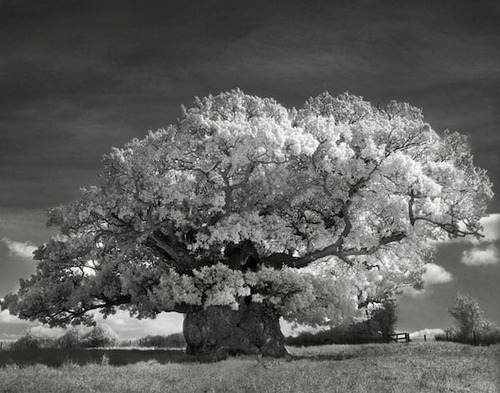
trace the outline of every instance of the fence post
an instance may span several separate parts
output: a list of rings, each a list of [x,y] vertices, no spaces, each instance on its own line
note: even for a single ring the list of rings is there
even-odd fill
[[[426,335],[424,333],[424,342],[426,342]]]

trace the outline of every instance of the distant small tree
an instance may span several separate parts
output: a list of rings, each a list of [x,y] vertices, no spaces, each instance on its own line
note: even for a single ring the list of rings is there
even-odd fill
[[[109,326],[105,325],[99,325],[101,326],[96,326],[89,332],[82,337],[82,342],[83,346],[87,348],[104,347],[116,345],[118,341],[118,338],[116,334]]]
[[[82,327],[72,326],[65,330],[67,331],[63,335],[58,338],[56,342],[56,346],[60,348],[79,348],[83,347],[83,343],[81,342],[81,338],[84,334]]]
[[[29,331],[27,331],[24,335],[17,340],[11,345],[11,349],[18,350],[23,350],[30,349],[28,350],[48,348],[54,346],[54,340],[49,337],[38,336]]]
[[[459,336],[464,339],[469,339],[473,338],[474,333],[481,329],[484,323],[483,313],[479,306],[477,300],[470,296],[466,295],[458,295],[453,306],[448,309],[448,310],[452,317],[456,319]]]

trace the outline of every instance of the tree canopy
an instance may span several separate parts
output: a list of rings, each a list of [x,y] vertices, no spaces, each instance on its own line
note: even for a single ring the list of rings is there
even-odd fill
[[[348,93],[335,96],[325,93],[308,100],[301,109],[287,109],[273,99],[251,96],[235,90],[196,100],[173,125],[129,142],[124,148],[114,148],[104,158],[99,185],[82,189],[80,200],[50,210],[48,225],[58,227],[60,234],[36,250],[35,259],[39,261],[34,276],[21,280],[19,292],[5,297],[2,306],[22,318],[35,319],[51,325],[93,322],[89,311],[99,309],[106,315],[121,307],[137,317],[151,317],[163,311],[188,312],[197,307],[221,305],[237,308],[242,298],[272,304],[285,319],[310,324],[335,324],[364,313],[359,311],[406,285],[419,286],[423,266],[432,256],[432,241],[481,233],[479,221],[493,192],[485,170],[475,166],[466,137],[455,132],[436,133],[424,119],[421,109],[394,101],[381,108]]]

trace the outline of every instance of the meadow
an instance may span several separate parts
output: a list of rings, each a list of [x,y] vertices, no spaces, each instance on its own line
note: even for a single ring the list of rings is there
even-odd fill
[[[450,342],[423,342],[422,343],[396,344],[336,345],[316,347],[298,348],[290,347],[291,361],[250,357],[232,358],[216,363],[199,363],[178,354],[179,358],[164,356],[152,357],[147,360],[136,358],[136,363],[113,365],[113,355],[98,353],[101,359],[96,358],[94,363],[80,364],[67,360],[59,367],[51,367],[41,364],[24,365],[11,362],[0,367],[0,393],[33,392],[108,392],[112,393],[143,392],[315,392],[364,392],[368,393],[407,392],[450,392],[493,393],[500,392],[500,345],[485,347],[476,347]]]

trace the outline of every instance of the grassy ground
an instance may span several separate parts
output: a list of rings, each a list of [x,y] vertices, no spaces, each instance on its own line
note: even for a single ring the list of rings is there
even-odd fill
[[[176,363],[160,364],[155,361],[143,362],[121,366],[109,366],[104,362],[82,366],[68,363],[56,369],[40,365],[22,367],[15,365],[8,365],[0,369],[0,392],[50,392],[54,393],[65,392],[183,392],[364,392],[369,393],[386,392],[468,392],[475,393],[488,392],[493,393],[500,392],[500,346],[482,347],[473,347],[460,344],[428,342],[424,343],[367,345],[353,346],[342,345],[308,348],[289,348],[294,357],[293,361],[246,358],[235,358],[213,364],[187,363]]]

